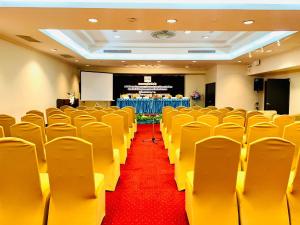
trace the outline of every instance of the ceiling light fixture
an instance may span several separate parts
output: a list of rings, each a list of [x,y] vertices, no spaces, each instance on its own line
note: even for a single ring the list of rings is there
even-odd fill
[[[264,53],[264,48],[262,46],[261,51],[261,53]]]
[[[249,58],[252,58],[252,53],[250,51],[248,54]]]
[[[186,69],[190,68],[188,67],[190,66],[185,66]]]
[[[193,61],[191,62],[196,63],[198,61]]]
[[[185,31],[185,34],[190,34],[192,32],[190,31]]]
[[[250,25],[254,23],[254,20],[246,20],[242,22],[244,23],[242,24],[249,25]]]
[[[76,58],[75,62],[79,62],[78,58],[77,60]]]
[[[267,53],[271,53],[273,51],[270,49],[265,52]]]
[[[157,63],[160,63],[162,61],[157,61]]]
[[[242,63],[242,61],[240,60],[236,61],[239,63]]]
[[[168,18],[167,23],[172,24],[176,23],[178,21],[175,19],[169,19]]]
[[[58,50],[54,48],[55,49],[51,49],[51,51],[56,52]]]
[[[124,61],[120,61],[123,63],[127,62],[123,60]]]
[[[208,39],[210,37],[206,36],[201,37],[204,39]]]
[[[280,47],[281,45],[281,43],[279,39],[277,42],[277,46]]]
[[[113,37],[117,39],[121,37],[119,35],[115,35],[115,36]]]
[[[94,18],[90,18],[87,20],[91,23],[97,23],[98,21],[98,19]]]
[[[86,67],[87,67],[91,66],[87,64]]]

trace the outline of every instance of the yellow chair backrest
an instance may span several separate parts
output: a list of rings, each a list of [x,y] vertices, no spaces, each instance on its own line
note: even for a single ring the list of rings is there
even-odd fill
[[[10,129],[10,127],[16,123],[16,121],[14,117],[8,115],[2,114],[0,114],[0,126],[2,126],[4,131],[5,137],[7,137],[11,136]]]
[[[88,108],[87,106],[78,106],[77,109],[80,110],[84,110]]]
[[[75,111],[77,110],[74,108],[66,108],[63,110],[66,115],[70,117],[71,117],[71,114]]]
[[[198,122],[192,122],[182,126],[181,132],[180,145],[180,159],[184,159],[191,160],[193,163],[194,155],[195,143],[206,138],[211,136],[212,131],[212,127],[204,123]]]
[[[82,110],[76,110],[70,113],[70,115],[72,124],[74,124],[74,118],[78,116],[85,115],[89,115],[86,111]]]
[[[119,110],[121,108],[117,106],[110,106],[109,108],[116,110]]]
[[[112,114],[108,114],[102,117],[102,122],[110,126],[111,126],[112,130],[113,146],[115,148],[120,150],[124,144],[124,133],[125,135],[124,126],[124,121],[123,117],[117,114],[116,114],[110,113]]]
[[[44,148],[44,141],[42,137],[42,134],[40,126],[27,122],[21,122],[11,126],[11,135],[14,137],[20,138],[35,144],[36,148],[36,151],[40,168],[41,168],[46,161],[45,153]]]
[[[178,110],[183,113],[187,113],[192,111],[192,108],[188,108],[184,107],[186,108],[182,108]]]
[[[235,196],[235,191],[238,167],[240,158],[240,154],[241,144],[231,139],[224,137],[217,136],[215,137],[210,137],[196,143],[195,148],[194,176],[194,193],[197,195],[202,194],[206,194],[214,196],[219,195],[223,198],[228,195]]]
[[[95,117],[88,115],[79,115],[81,116],[76,116],[73,120],[74,122],[74,126],[78,127],[77,128],[78,135],[80,136],[80,129],[83,125],[93,122],[97,122],[97,119]]]
[[[4,130],[2,126],[0,126],[0,138],[1,138],[5,137],[4,132]]]
[[[224,113],[218,110],[213,110],[211,111],[210,111],[206,114],[209,115],[213,115],[217,117],[218,117],[219,121],[219,123],[222,123],[223,119],[223,117],[226,115]]]
[[[283,138],[291,142],[296,146],[293,163],[292,167],[293,171],[296,167],[298,163],[299,159],[300,141],[300,122],[295,122],[289,125],[285,126],[283,136]],[[298,166],[299,167],[300,169],[300,166]]]
[[[72,106],[66,105],[64,105],[60,107],[60,110],[64,111],[65,109],[69,108],[73,108],[74,109]]]
[[[262,115],[264,114],[258,111],[250,111],[246,113],[246,117],[245,126],[247,130],[249,118],[253,116],[260,115],[264,116]]]
[[[96,110],[98,111],[89,112],[89,116],[90,115],[96,118],[98,122],[101,122],[102,121],[102,117],[107,114],[109,113],[102,110]]]
[[[133,124],[135,119],[134,112],[133,113],[132,108],[127,107],[123,107],[122,110],[127,112],[128,114],[128,124],[129,128],[133,128]]]
[[[213,110],[217,110],[217,107],[213,106],[209,106],[205,108],[207,108]]]
[[[60,109],[52,107],[51,108],[47,108],[46,111],[46,118],[48,118],[50,112],[55,111]]]
[[[85,125],[81,127],[81,138],[85,139],[87,141],[93,144],[93,153],[95,172],[102,172],[104,167],[111,164],[113,160],[113,153],[112,134],[112,130],[110,126],[106,124],[99,122],[93,122]]]
[[[64,123],[71,124],[71,118],[69,116],[62,114],[55,114],[48,117],[48,125],[50,125],[58,123]]]
[[[38,110],[31,110],[25,113],[28,114],[34,114],[40,116],[44,119],[46,119],[44,117],[44,113]]]
[[[62,110],[56,109],[58,110],[52,110],[52,111],[48,113],[48,117],[46,118],[48,118],[53,115],[57,114],[61,114],[65,115],[65,114]]]
[[[254,195],[257,199],[262,198],[260,199],[281,200],[285,196],[290,172],[295,148],[293,144],[286,140],[279,138],[265,138],[256,141],[250,144],[248,154],[248,163],[245,172],[245,179],[243,189],[243,193],[249,196]]]
[[[232,107],[224,107],[230,111],[234,110],[234,108]]]
[[[206,114],[206,115],[201,116],[197,118],[197,121],[208,124],[209,126],[214,127],[218,125],[219,123],[219,119],[218,117],[214,115],[210,115]]]
[[[170,106],[166,106],[162,108],[162,121],[165,125],[167,113],[173,110],[174,110],[174,108]]]
[[[136,115],[136,111],[135,107],[131,106],[128,106],[121,108],[125,110],[130,109],[131,111],[133,116],[133,120],[135,120],[135,115],[136,117],[135,113]]]
[[[252,142],[262,138],[271,137],[280,137],[279,130],[278,126],[275,125],[269,122],[262,122],[264,123],[259,123],[254,125],[249,128],[249,131],[247,137],[247,143],[249,144]]]
[[[280,133],[281,137],[282,137],[284,130],[285,126],[286,126],[293,123],[295,121],[295,117],[294,116],[286,115],[278,115],[280,116],[275,116],[273,120],[273,123],[279,127],[280,131]]]
[[[179,110],[186,108],[185,106],[177,106],[176,109]]]
[[[248,128],[258,123],[267,122],[269,122],[272,121],[268,118],[262,115],[255,115],[250,117],[249,116],[247,126]]]
[[[173,110],[169,112],[168,112],[166,116],[166,123],[167,133],[169,133],[170,135],[172,128],[172,121],[173,117],[181,113],[177,110]]]
[[[44,144],[46,141],[45,126],[45,122],[43,118],[43,117],[40,116],[35,114],[26,114],[25,116],[21,117],[21,121],[23,122],[27,122],[32,123],[41,127],[42,136]]]
[[[171,130],[172,143],[174,144],[175,148],[175,149],[179,148],[181,134],[181,130],[182,126],[186,124],[194,121],[194,119],[192,116],[185,114],[180,114],[175,116],[174,116],[171,122],[172,122],[172,132]]]
[[[190,107],[194,110],[198,110],[202,109],[202,107],[197,105]]]
[[[70,124],[66,123],[56,123],[51,125],[46,128],[46,132],[48,141],[50,141],[56,138],[61,137],[68,136],[72,136],[77,137],[77,128],[74,126]]]
[[[203,108],[199,110],[203,113],[206,114],[209,112],[213,110],[211,109],[207,108]]]
[[[57,138],[49,142],[45,145],[47,158],[49,179],[50,183],[52,200],[59,199],[67,199],[70,201],[71,198],[91,198],[95,197],[94,165],[93,163],[92,144],[82,139],[75,137],[60,137],[62,138]]]
[[[245,128],[237,124],[233,123],[224,123],[215,127],[214,131],[214,135],[217,136],[224,136],[232,139],[240,143],[244,142],[243,141],[244,129]]]
[[[226,108],[222,108],[217,110],[223,113],[223,117],[224,116],[229,112],[232,111]]]
[[[123,117],[124,121],[124,128],[125,134],[128,134],[129,132],[129,116],[127,111],[123,110],[117,110],[113,112],[115,113],[113,114],[117,114]]]
[[[245,118],[246,118],[245,113],[238,111],[231,111],[227,113],[226,113],[225,117],[231,116],[235,115],[233,116],[239,116]]]
[[[224,123],[234,123],[239,125],[240,126],[244,127],[245,125],[245,118],[241,116],[237,115],[230,115],[223,118],[223,120]]]
[[[202,110],[193,110],[187,113],[195,118],[193,119],[195,120],[200,116],[204,115],[207,113],[200,111]]]
[[[99,110],[103,110],[103,107],[99,106],[95,106],[95,109]]]

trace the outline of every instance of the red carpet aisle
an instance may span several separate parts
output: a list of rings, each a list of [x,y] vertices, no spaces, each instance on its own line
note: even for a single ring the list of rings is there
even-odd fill
[[[175,185],[173,167],[168,163],[167,152],[164,148],[162,141],[157,144],[147,143],[143,143],[142,140],[151,137],[151,133],[152,125],[139,125],[135,140],[133,141],[131,149],[128,154],[126,165],[122,166],[121,171],[121,177],[119,181],[118,186],[115,192],[107,192],[106,207],[106,216],[103,222],[104,225],[184,225],[188,224],[184,207],[184,192],[178,192]],[[157,137],[161,137],[159,130],[159,125],[156,125],[156,133]]]

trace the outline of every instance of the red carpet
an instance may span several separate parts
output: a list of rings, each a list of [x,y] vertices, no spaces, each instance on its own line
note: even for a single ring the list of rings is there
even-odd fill
[[[162,140],[157,144],[147,143],[143,143],[142,139],[151,138],[152,125],[139,125],[136,137],[132,143],[131,149],[129,150],[126,165],[121,167],[121,176],[117,188],[115,192],[107,192],[106,203],[106,215],[103,224],[106,225],[184,225],[188,224],[184,206],[184,192],[177,192],[176,185],[174,179],[174,167],[169,164],[166,150],[164,149]],[[156,125],[156,137],[161,138],[159,131],[159,125]]]

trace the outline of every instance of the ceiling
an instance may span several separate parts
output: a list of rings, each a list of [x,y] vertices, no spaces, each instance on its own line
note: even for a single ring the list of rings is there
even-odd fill
[[[111,67],[116,66],[131,67],[145,65],[167,67],[171,66],[192,68],[197,67],[205,68],[218,62],[233,63],[248,63],[258,58],[262,58],[298,47],[300,42],[300,35],[297,33],[287,37],[282,37],[280,46],[275,43],[266,43],[263,52],[259,46],[259,51],[252,50],[251,59],[248,54],[243,54],[229,61],[225,61],[221,59],[196,61],[190,58],[183,60],[152,58],[148,60],[124,58],[115,59],[111,58],[90,60],[44,34],[39,30],[58,30],[71,33],[79,42],[84,43],[91,52],[98,52],[108,46],[116,48],[124,48],[131,47],[141,49],[148,45],[148,51],[152,46],[164,47],[164,49],[200,48],[207,49],[213,48],[217,51],[229,51],[235,48],[240,40],[240,46],[250,35],[275,31],[300,31],[300,12],[295,9],[300,9],[300,4],[292,0],[286,2],[286,7],[283,2],[278,5],[270,4],[270,8],[278,6],[277,10],[267,10],[256,0],[256,5],[261,6],[259,10],[253,9],[243,10],[235,10],[225,5],[223,9],[216,9],[212,7],[202,10],[198,3],[192,10],[186,5],[185,9],[176,9],[172,4],[168,4],[172,9],[157,8],[153,7],[140,9],[126,8],[119,9],[115,7],[107,8],[66,8],[54,6],[58,8],[14,7],[16,3],[20,4],[25,1],[0,1],[0,37],[38,50],[80,66],[90,65]],[[154,40],[149,33],[161,30],[167,30],[176,32],[176,37],[166,40]],[[23,40],[15,35],[27,35],[40,41],[36,43]],[[172,24],[166,23],[166,19],[176,19],[178,23]],[[98,18],[98,23],[89,23],[88,18]],[[243,24],[244,20],[254,20],[254,24],[248,25]],[[294,10],[289,10],[293,1],[295,5]],[[59,5],[62,1],[48,1]],[[73,58],[63,58],[61,54],[70,56]],[[121,38],[114,38],[116,31]],[[138,34],[135,30],[143,30],[144,32]],[[91,6],[90,1],[85,1],[86,5]],[[139,0],[143,4],[150,1]],[[184,31],[193,31],[189,34],[185,34]],[[102,1],[108,5],[110,1]],[[1,7],[5,3],[8,7]],[[202,38],[209,35],[208,39]],[[32,4],[32,0],[26,2]],[[151,1],[157,4],[157,0]],[[63,1],[69,3],[71,1]]]

